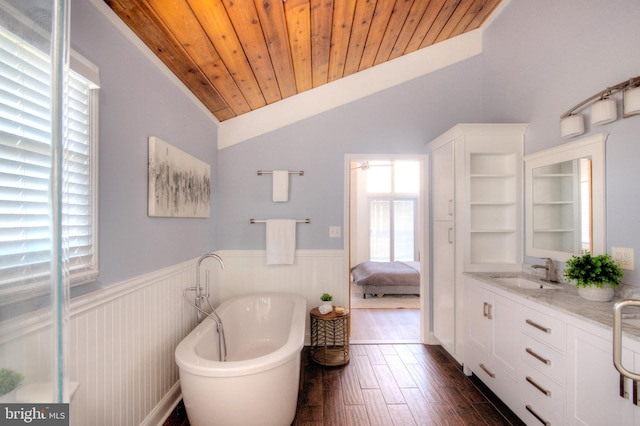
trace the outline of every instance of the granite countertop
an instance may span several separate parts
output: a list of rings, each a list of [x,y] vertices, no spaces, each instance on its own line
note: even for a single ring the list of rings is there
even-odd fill
[[[610,302],[596,302],[587,300],[579,296],[575,286],[567,283],[550,284],[542,281],[538,275],[525,272],[521,273],[495,272],[466,272],[464,274],[511,293],[566,314],[611,330],[613,326],[613,307],[616,302],[626,299],[640,299],[640,287],[622,285],[615,289],[614,299]],[[632,307],[625,307],[622,314],[623,332],[624,336],[640,342],[640,324],[636,325],[625,323],[625,319],[640,319],[640,308]],[[498,278],[520,277],[545,284],[548,288],[553,285],[553,289],[524,289],[502,284]]]

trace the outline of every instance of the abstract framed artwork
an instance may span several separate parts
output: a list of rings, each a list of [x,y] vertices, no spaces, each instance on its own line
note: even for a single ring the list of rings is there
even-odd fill
[[[211,190],[210,165],[186,153],[156,137],[150,136],[148,140],[148,215],[154,217],[175,217],[206,218],[210,217],[210,204]]]

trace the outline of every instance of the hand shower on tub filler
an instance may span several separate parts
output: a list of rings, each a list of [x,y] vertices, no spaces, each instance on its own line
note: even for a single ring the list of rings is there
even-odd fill
[[[195,315],[197,324],[202,321],[203,316],[211,318],[215,322],[220,342],[219,346],[219,356],[221,361],[226,361],[226,340],[224,336],[224,331],[222,321],[216,313],[209,300],[210,295],[209,274],[206,270],[205,285],[203,288],[200,281],[200,271],[202,262],[208,258],[213,258],[218,261],[222,269],[224,269],[224,263],[220,256],[214,253],[209,253],[200,257],[197,262],[196,269],[196,281],[195,286],[186,288],[183,292],[183,296],[188,303],[196,309]],[[195,292],[194,301],[191,301],[187,295],[189,291]],[[205,300],[211,312],[208,312],[203,309],[203,302]]]

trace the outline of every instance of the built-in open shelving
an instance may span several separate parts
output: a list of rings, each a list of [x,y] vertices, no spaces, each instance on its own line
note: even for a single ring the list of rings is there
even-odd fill
[[[516,153],[475,153],[471,152],[469,156],[469,244],[469,264],[515,264],[518,260],[516,251],[509,248],[517,244],[519,230],[519,210],[517,204],[519,193],[519,180],[516,171]]]

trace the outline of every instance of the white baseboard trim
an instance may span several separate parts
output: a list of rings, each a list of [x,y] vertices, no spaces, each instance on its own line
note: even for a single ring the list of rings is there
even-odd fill
[[[172,413],[175,408],[182,398],[180,383],[179,379],[172,387],[159,403],[140,424],[142,426],[161,426]]]

